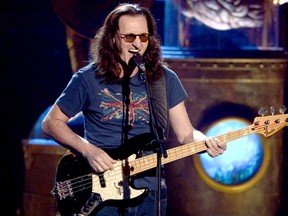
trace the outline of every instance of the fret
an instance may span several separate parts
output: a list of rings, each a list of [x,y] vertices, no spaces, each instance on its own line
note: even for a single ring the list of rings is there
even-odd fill
[[[256,117],[253,124],[244,128],[243,128],[220,135],[213,137],[218,139],[223,142],[228,142],[246,136],[250,135],[254,133],[258,133],[263,135],[266,137],[271,135],[275,133],[282,128],[288,124],[287,115],[276,115],[268,117],[271,118],[269,122],[274,122],[273,124],[267,125],[267,117]],[[199,141],[195,142],[189,143],[182,145],[167,150],[168,157],[162,159],[161,163],[164,164],[186,157],[203,151],[207,150],[206,146],[205,141]],[[154,154],[133,160],[128,163],[129,169],[130,174],[133,175],[148,170],[157,166],[157,155],[155,152]],[[281,123],[280,119],[283,119]]]

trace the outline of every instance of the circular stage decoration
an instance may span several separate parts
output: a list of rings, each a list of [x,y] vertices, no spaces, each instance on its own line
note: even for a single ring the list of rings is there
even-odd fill
[[[265,140],[257,134],[252,134],[227,143],[227,150],[221,155],[215,158],[210,157],[207,153],[200,154],[195,156],[194,159],[196,169],[200,176],[208,185],[217,190],[228,192],[236,192],[245,190],[255,184],[263,175],[267,168],[270,156],[269,146],[262,142]],[[248,122],[246,120],[239,118],[225,118],[217,121],[209,126],[205,134],[209,137],[224,134],[248,126]]]

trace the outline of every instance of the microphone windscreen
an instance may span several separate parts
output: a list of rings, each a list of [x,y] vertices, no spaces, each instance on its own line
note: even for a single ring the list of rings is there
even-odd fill
[[[143,64],[142,56],[138,53],[136,55],[135,53],[133,57],[136,64],[138,66]]]
[[[144,64],[142,56],[138,53],[136,54],[135,55],[134,53],[133,58],[137,66],[144,72],[145,70],[145,64]]]

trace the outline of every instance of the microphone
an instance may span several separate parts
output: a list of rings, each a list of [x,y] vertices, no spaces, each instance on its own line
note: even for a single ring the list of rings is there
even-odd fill
[[[143,73],[146,72],[145,63],[143,61],[142,56],[138,53],[133,55],[133,59],[135,63],[138,67]]]

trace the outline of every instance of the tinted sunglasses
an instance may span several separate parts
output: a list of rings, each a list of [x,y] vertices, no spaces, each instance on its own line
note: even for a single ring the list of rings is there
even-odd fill
[[[142,43],[143,42],[147,42],[149,38],[149,34],[148,33],[138,34],[124,34],[118,33],[121,37],[122,38],[123,38],[125,42],[132,43],[134,40],[135,42],[136,37],[139,36],[139,37]]]

